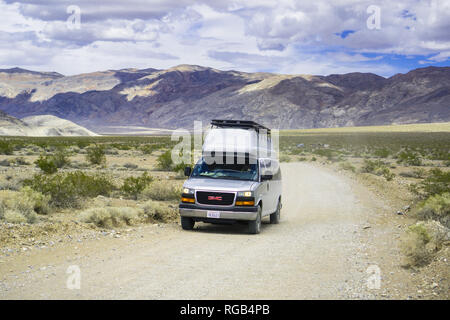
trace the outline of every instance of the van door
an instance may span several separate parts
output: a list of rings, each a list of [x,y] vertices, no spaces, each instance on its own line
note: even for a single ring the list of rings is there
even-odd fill
[[[269,192],[268,196],[270,203],[270,205],[268,209],[270,209],[269,213],[273,213],[276,209],[277,201],[278,197],[277,196],[278,191],[277,178],[276,176],[277,172],[277,163],[272,159],[266,159],[265,162],[266,170],[272,174],[272,179],[268,181],[269,187]]]
[[[263,199],[263,215],[267,215],[273,212],[274,208],[273,201],[273,194],[272,187],[273,189],[272,183],[273,185],[272,180],[267,180],[263,182],[262,181]],[[261,175],[269,174],[273,174],[273,172],[271,172],[271,166],[270,159],[261,159],[262,167],[261,171]]]
[[[272,164],[273,176],[272,184],[273,188],[272,192],[274,199],[273,197],[274,205],[274,210],[278,209],[277,208],[278,200],[280,198],[282,190],[281,171],[281,169],[278,161],[276,160],[272,160]]]

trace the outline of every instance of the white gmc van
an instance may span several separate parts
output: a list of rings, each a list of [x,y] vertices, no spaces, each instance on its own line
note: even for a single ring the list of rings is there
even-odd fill
[[[265,216],[270,216],[270,222],[276,225],[279,221],[282,204],[281,186],[281,173],[278,160],[271,142],[270,130],[252,121],[232,120],[212,120],[211,129],[205,139],[202,150],[202,156],[193,168],[185,167],[185,175],[189,177],[184,184],[179,207],[182,229],[191,230],[198,221],[210,223],[230,224],[235,223],[248,223],[249,233],[258,234],[261,229],[261,219]]]

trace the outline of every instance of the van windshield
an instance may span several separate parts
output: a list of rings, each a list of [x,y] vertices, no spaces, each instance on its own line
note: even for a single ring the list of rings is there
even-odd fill
[[[204,177],[222,179],[247,180],[253,181],[257,181],[258,177],[258,164],[215,164],[207,164],[202,158],[195,166],[191,177]]]

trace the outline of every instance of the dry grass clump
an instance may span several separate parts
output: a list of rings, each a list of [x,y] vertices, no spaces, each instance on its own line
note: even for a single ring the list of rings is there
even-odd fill
[[[146,218],[144,214],[144,210],[138,208],[128,207],[104,207],[102,208],[91,208],[82,212],[80,215],[80,220],[87,223],[92,223],[99,227],[103,227],[107,228],[118,227],[126,225],[133,225],[144,221]]]
[[[154,221],[158,221],[165,222],[171,221],[177,218],[177,213],[175,209],[170,207],[166,204],[150,200],[146,202],[140,207],[144,210],[145,215],[150,219]]]
[[[406,258],[405,266],[412,267],[424,266],[429,263],[437,252],[445,245],[447,245],[450,240],[450,230],[437,221],[431,220],[424,222],[422,221],[410,226],[402,238],[401,246]]]
[[[141,198],[147,200],[147,199],[164,201],[173,200],[179,200],[181,193],[181,182],[173,183],[166,181],[154,181],[143,190],[141,194]]]
[[[2,194],[3,197],[0,201],[0,219],[4,219],[6,222],[15,223],[34,223],[37,219],[37,213],[42,214],[46,214],[50,212],[49,197],[44,195],[29,188],[24,188],[19,192],[15,192],[9,191]]]
[[[432,196],[426,200],[421,203],[418,210],[415,215],[418,219],[423,220],[430,220],[430,219],[438,221],[443,225],[448,228],[450,228],[450,193],[445,193]]]

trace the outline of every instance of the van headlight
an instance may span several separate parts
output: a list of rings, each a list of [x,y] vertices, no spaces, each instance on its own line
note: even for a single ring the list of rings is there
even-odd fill
[[[237,195],[239,197],[251,197],[253,196],[253,192],[251,191],[240,191],[242,192],[238,192]]]
[[[183,193],[186,194],[194,194],[194,191],[196,190],[188,188],[183,188]]]

